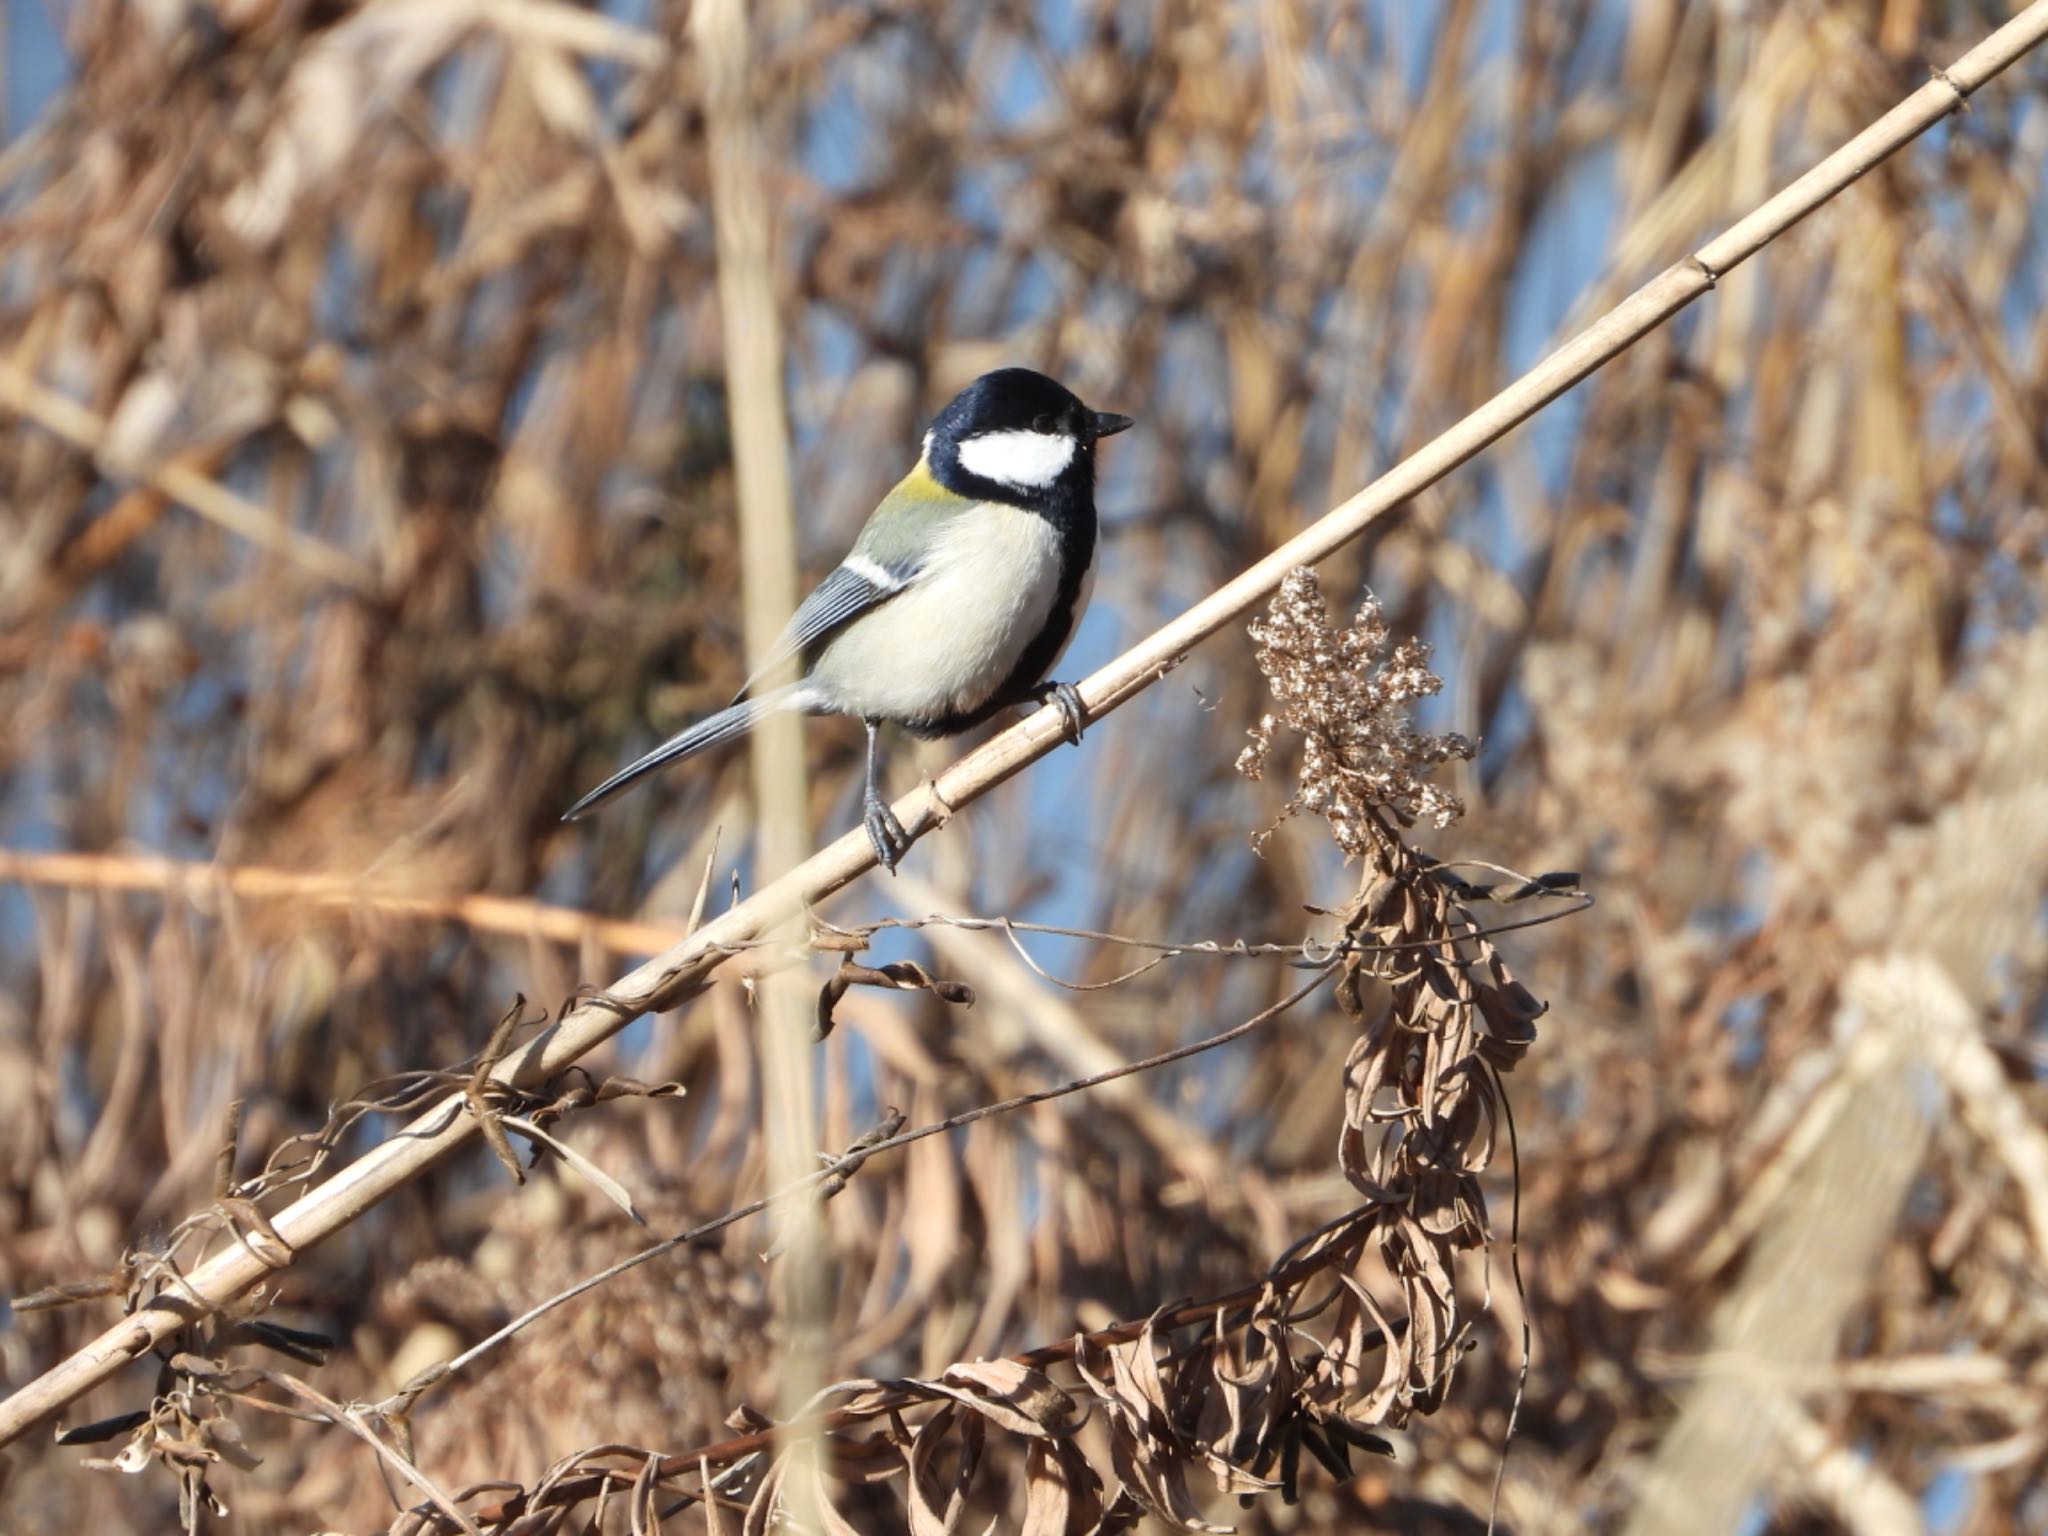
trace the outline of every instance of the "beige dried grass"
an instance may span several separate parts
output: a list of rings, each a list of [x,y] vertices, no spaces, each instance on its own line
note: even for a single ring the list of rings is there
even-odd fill
[[[238,7],[204,52],[113,46],[132,14],[80,9],[74,106],[7,152],[8,356],[138,442],[377,572],[365,603],[29,426],[0,437],[0,800],[11,845],[101,861],[13,903],[0,943],[0,1259],[17,1293],[115,1265],[126,1238],[207,1202],[225,1096],[249,1093],[243,1172],[386,1072],[465,1057],[515,989],[552,1000],[610,967],[590,938],[473,942],[453,924],[92,884],[141,854],[426,899],[629,912],[669,849],[687,850],[647,914],[683,923],[711,849],[750,838],[745,778],[707,762],[567,843],[549,830],[562,802],[646,734],[717,702],[743,674],[726,595],[739,589],[703,132],[668,70],[587,73],[561,38],[496,20],[450,36],[422,86],[361,95],[340,175],[305,184],[274,250],[252,261],[219,219],[290,119],[278,90],[340,12]],[[1502,1497],[1517,1529],[1619,1524],[1683,1380],[1840,1103],[1841,976],[1890,945],[1894,906],[1942,888],[1911,836],[1963,790],[1981,730],[2015,698],[2005,664],[2041,564],[2040,350],[2027,285],[2046,135],[2024,71],[1919,150],[1894,160],[1568,403],[1371,534],[1370,571],[1394,632],[1438,639],[1452,727],[1489,745],[1446,783],[1471,809],[1451,847],[1588,872],[1602,906],[1526,948],[1536,984],[1572,1007],[1521,1071],[1533,1374]],[[923,406],[991,361],[1035,361],[1144,420],[1115,462],[1103,613],[1138,634],[1491,394],[1595,262],[1617,293],[1882,111],[2005,15],[2002,8],[1828,1],[1756,14],[1646,0],[1612,30],[1603,6],[1529,0],[1505,41],[1464,8],[1405,43],[1312,7],[1269,15],[1251,52],[1219,13],[1183,8],[1153,36],[1057,35],[1031,10],[975,22],[921,1],[777,19],[761,38],[762,99],[798,139],[869,70],[922,69],[927,119],[861,122],[837,181],[778,165],[773,199],[793,238],[779,274],[811,565],[845,542]],[[825,1208],[832,1244],[859,1281],[836,1300],[834,1373],[944,1365],[1234,1285],[1347,1203],[1329,1163],[1344,1045],[1302,1017],[1233,1050],[1230,1072],[1162,1074],[1131,1113],[1031,1110],[902,1165],[877,1157]],[[1932,1139],[1833,1367],[1801,1381],[1789,1455],[1765,1469],[1760,1500],[1842,1509],[1842,1446],[1910,1500],[1950,1469],[1972,1493],[1971,1536],[2014,1530],[2041,1479],[2042,1435],[2012,1364],[2038,1354],[2040,1247],[2024,1126],[2038,1118],[2039,937],[2007,929],[1999,983],[1944,1066]],[[1287,794],[1227,788],[1230,752],[1261,706],[1246,647],[1213,645],[1094,734],[1073,763],[1098,812],[1066,854],[1031,836],[1033,795],[994,796],[926,850],[953,910],[1001,913],[1085,884],[1092,928],[1127,935],[1295,940],[1296,904],[1338,889],[1327,849],[1298,826],[1243,850]],[[609,1434],[664,1452],[718,1441],[726,1405],[771,1399],[743,1296],[672,1255],[549,1315],[422,1402],[414,1448],[439,1484],[533,1472]],[[471,1156],[291,1270],[289,1298],[350,1344],[309,1380],[334,1401],[388,1395],[387,1360],[414,1369],[633,1247],[629,1222],[553,1155],[515,1197]],[[618,1068],[692,1093],[555,1123],[662,1230],[681,1230],[759,1191],[755,1045],[740,996],[719,987]],[[1057,1077],[1048,1043],[987,1024],[1031,995],[959,944],[936,970],[983,992],[985,1010],[856,986],[823,1053],[822,1144],[844,1148],[892,1101],[923,1122]],[[1423,1525],[1486,1507],[1517,1353],[1484,1325],[1452,1399],[1353,1479],[1305,1476],[1290,1529]],[[315,1426],[251,1419],[266,1468],[220,1484],[251,1528],[374,1527],[390,1517],[360,1442]],[[1267,1004],[1265,958],[1188,954],[1073,1005],[1102,1046],[1128,1061]],[[60,1527],[159,1528],[165,1480],[81,1475],[72,1452],[18,1446],[7,1512]],[[96,1332],[104,1304],[26,1315],[0,1338],[0,1375],[23,1382]],[[1154,952],[1019,933],[1047,971],[1105,983]],[[1969,838],[1971,866],[2026,889],[2020,795]],[[1642,222],[1596,252],[1610,145]],[[1043,64],[1040,117],[1006,116],[1019,52]],[[813,737],[820,808],[846,785],[847,743]],[[1338,554],[1323,579],[1346,607],[1364,555]],[[985,217],[955,195],[991,174],[1008,190]],[[1218,1155],[1252,1176],[1208,1185],[1179,1171]],[[146,1384],[132,1375],[80,1412],[133,1408]],[[746,1230],[727,1249],[743,1283],[766,1240]],[[337,230],[359,282],[327,286]],[[900,1308],[912,1231],[921,1302]],[[520,1255],[560,1256],[523,1290]],[[939,1190],[958,1242],[932,1237]]]

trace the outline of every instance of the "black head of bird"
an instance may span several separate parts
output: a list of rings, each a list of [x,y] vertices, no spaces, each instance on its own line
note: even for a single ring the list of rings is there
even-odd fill
[[[936,478],[960,494],[996,501],[1030,505],[1077,494],[1087,497],[1092,514],[1095,442],[1130,427],[1130,417],[1093,411],[1058,383],[1029,369],[1011,368],[984,375],[956,396],[935,418],[924,442],[924,460]]]

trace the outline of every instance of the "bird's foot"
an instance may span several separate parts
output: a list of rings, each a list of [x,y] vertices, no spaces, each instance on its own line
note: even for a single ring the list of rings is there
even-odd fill
[[[1070,683],[1049,682],[1041,685],[1033,696],[1040,705],[1051,703],[1057,707],[1062,719],[1064,737],[1071,743],[1078,745],[1082,739],[1086,723],[1086,713],[1076,686]]]
[[[911,843],[910,836],[890,807],[878,794],[870,792],[863,801],[863,824],[881,866],[893,876],[898,862]]]

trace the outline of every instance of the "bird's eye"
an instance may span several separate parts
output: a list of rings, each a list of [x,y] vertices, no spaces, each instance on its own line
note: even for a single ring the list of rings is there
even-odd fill
[[[1032,423],[1032,430],[1037,433],[1046,434],[1057,433],[1059,424],[1056,417],[1050,413],[1037,416]]]

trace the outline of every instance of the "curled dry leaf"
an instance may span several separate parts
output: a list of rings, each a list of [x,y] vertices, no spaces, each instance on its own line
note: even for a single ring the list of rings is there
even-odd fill
[[[1021,1528],[1023,1536],[1087,1536],[1104,1529],[1101,1479],[1072,1440],[1037,1440],[1032,1441],[1026,1448],[1026,1505]]]
[[[986,1421],[974,1413],[963,1414],[947,1404],[926,1420],[907,1447],[909,1525],[912,1536],[954,1536],[960,1524],[986,1439]]]
[[[315,1331],[293,1328],[265,1320],[251,1320],[234,1325],[227,1333],[228,1342],[252,1344],[277,1352],[306,1365],[319,1366],[327,1363],[335,1347],[332,1337]]]
[[[1179,1401],[1178,1380],[1162,1371],[1154,1325],[1149,1321],[1139,1337],[1124,1343],[1106,1345],[1079,1339],[1074,1355],[1075,1368],[1104,1411],[1110,1431],[1112,1464],[1119,1482],[1144,1508],[1181,1529],[1210,1532],[1231,1530],[1202,1520],[1185,1481],[1191,1453],[1176,1425],[1171,1405]]]
[[[833,1503],[829,1481],[811,1442],[778,1459],[764,1478],[741,1523],[744,1536],[767,1536],[770,1532],[795,1528],[791,1516],[814,1511],[826,1536],[865,1536]],[[796,1500],[789,1496],[794,1479],[802,1495]]]
[[[637,1224],[645,1226],[646,1222],[629,1192],[620,1182],[570,1146],[545,1132],[534,1122],[518,1116],[501,1115],[503,1124],[551,1150]]]
[[[895,990],[924,990],[950,1004],[971,1007],[976,999],[972,988],[963,983],[934,977],[915,962],[899,960],[877,968],[861,965],[846,954],[838,971],[822,986],[818,999],[817,1024],[820,1039],[829,1034],[834,1026],[834,1011],[838,1002],[853,985],[863,985]]]
[[[56,1444],[64,1446],[103,1443],[130,1432],[148,1422],[150,1415],[146,1412],[139,1411],[119,1414],[69,1429],[58,1429],[55,1438]]]
[[[951,1366],[931,1387],[947,1394],[1011,1432],[1037,1438],[1069,1435],[1078,1424],[1073,1397],[1053,1384],[1044,1373],[1012,1360],[986,1360]]]
[[[1234,1486],[1225,1469],[1255,1465],[1263,1448],[1275,1442],[1295,1396],[1300,1377],[1287,1347],[1285,1329],[1277,1319],[1278,1294],[1269,1284],[1250,1321],[1235,1338],[1224,1326],[1220,1313],[1207,1351],[1213,1380],[1198,1426],[1212,1472],[1217,1474],[1219,1488]]]

